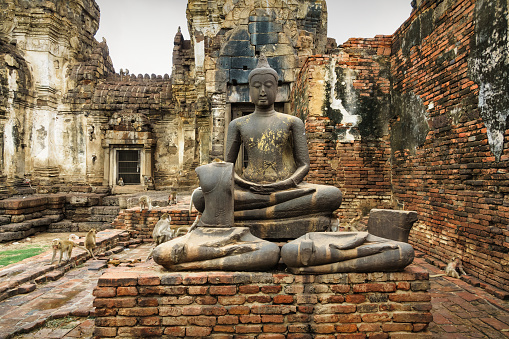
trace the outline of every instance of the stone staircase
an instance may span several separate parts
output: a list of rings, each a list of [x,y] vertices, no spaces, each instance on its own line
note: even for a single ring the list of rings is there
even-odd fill
[[[0,200],[0,242],[12,241],[22,239],[34,234],[45,230],[53,223],[58,222],[64,218],[65,196],[56,194],[54,195],[36,195]]]
[[[99,231],[111,228],[114,221],[123,209],[138,206],[139,198],[144,195],[148,195],[152,202],[153,207],[163,207],[168,206],[168,192],[160,191],[141,192],[127,195],[108,195],[108,192],[85,190],[82,186],[70,191],[53,194],[37,194],[12,197],[0,201],[0,242],[20,240],[39,232],[59,233],[64,232],[86,232],[93,228]],[[188,204],[189,196],[185,195],[177,195],[181,203]],[[182,205],[182,209],[187,208]]]
[[[118,205],[118,198],[107,196],[105,194],[89,193],[76,195],[67,195],[66,200],[66,209],[65,213],[66,219],[55,223],[51,224],[47,231],[50,232],[85,232],[93,228],[100,230],[108,229],[119,213],[121,209]]]

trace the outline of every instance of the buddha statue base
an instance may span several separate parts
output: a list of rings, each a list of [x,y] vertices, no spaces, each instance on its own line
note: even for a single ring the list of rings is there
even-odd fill
[[[292,240],[311,232],[321,232],[325,231],[330,227],[332,220],[331,215],[317,214],[312,215],[268,220],[241,220],[235,221],[235,227],[248,227],[253,235],[259,238],[280,241]]]

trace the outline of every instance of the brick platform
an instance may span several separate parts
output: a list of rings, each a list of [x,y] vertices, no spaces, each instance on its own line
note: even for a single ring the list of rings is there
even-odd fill
[[[166,336],[172,337],[253,338],[336,338],[341,337],[362,338],[432,338],[427,328],[432,320],[428,272],[420,268],[411,265],[402,272],[365,274],[361,273],[318,275],[295,275],[284,273],[216,272],[164,272],[155,263],[153,267],[110,269],[100,278],[94,291],[96,312],[96,337],[133,337]]]

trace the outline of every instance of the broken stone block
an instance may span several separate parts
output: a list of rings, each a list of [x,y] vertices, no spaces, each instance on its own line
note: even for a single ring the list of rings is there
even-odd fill
[[[262,45],[273,44],[277,44],[278,40],[277,41],[277,36],[276,34],[268,33],[258,33],[256,34],[252,34],[251,37],[251,44],[254,45]]]
[[[234,57],[232,58],[231,59],[231,67],[232,69],[236,69],[251,70],[255,68],[257,64],[257,60],[256,58],[246,57]]]
[[[251,39],[247,30],[243,28],[239,28],[234,30],[229,39],[229,40],[242,41],[248,41]]]
[[[370,212],[368,222],[368,233],[384,238],[402,242],[408,242],[409,233],[414,224],[418,219],[417,212],[413,211],[394,210],[384,209],[372,209]]]
[[[222,49],[220,54],[224,56],[242,56],[255,57],[255,50],[253,46],[251,45],[250,41],[233,41],[228,43],[222,48]]]

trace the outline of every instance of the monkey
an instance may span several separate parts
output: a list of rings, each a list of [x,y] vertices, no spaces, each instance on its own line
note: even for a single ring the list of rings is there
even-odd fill
[[[345,227],[345,231],[348,232],[357,232],[359,231],[354,225],[350,224],[346,226]]]
[[[121,176],[118,180],[118,186],[124,186],[124,182],[122,177]]]
[[[173,235],[174,238],[187,234],[189,232],[190,228],[186,226],[182,226],[174,230]]]
[[[191,233],[196,227],[198,223],[199,219],[200,221],[200,217],[201,216],[197,215],[193,223],[189,229],[188,229],[187,233]]]
[[[339,231],[339,227],[340,221],[339,223],[339,218],[335,218],[337,219],[332,220],[330,224],[327,228],[326,232],[337,232]]]
[[[65,253],[65,257],[64,260],[69,261],[71,257],[72,251],[74,247],[76,245],[73,241],[67,240],[61,240],[57,238],[52,240],[52,245],[53,253],[51,261],[49,264],[50,266],[55,260],[56,253],[59,252],[59,259],[58,263],[60,264]]]
[[[93,229],[90,229],[85,237],[85,241],[84,242],[85,247],[84,249],[91,255],[93,259],[97,259],[96,258],[93,252],[93,251],[96,247],[96,235],[97,231],[95,228],[91,228]]]
[[[168,241],[172,239],[174,233],[170,226],[171,218],[168,213],[163,213],[158,221],[154,227],[152,234],[153,242],[154,240],[154,245],[147,256],[146,261],[150,259],[153,251],[155,247],[164,242]]]
[[[445,269],[445,274],[448,276],[455,278],[460,278],[460,275],[466,275],[465,271],[463,269],[461,261],[459,258],[453,258],[453,261],[449,263],[448,264]]]
[[[196,192],[201,190],[201,187],[199,187],[192,191],[189,207],[189,213],[191,216],[193,204],[193,197]],[[200,218],[198,213],[193,223],[190,228],[189,227],[186,233],[189,233],[193,231],[196,227]]]
[[[176,198],[176,194],[175,192],[171,192],[169,195],[168,199],[168,203],[169,205],[173,205],[177,203]]]
[[[152,236],[156,246],[171,239],[172,237],[172,232],[170,227],[171,219],[170,215],[167,213],[163,213],[160,218],[160,219],[156,224],[152,233]]]
[[[148,196],[144,195],[139,198],[139,202],[140,210],[146,209],[150,211],[152,209],[151,200]]]

